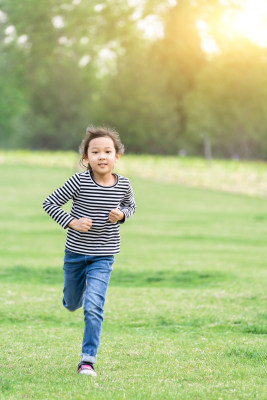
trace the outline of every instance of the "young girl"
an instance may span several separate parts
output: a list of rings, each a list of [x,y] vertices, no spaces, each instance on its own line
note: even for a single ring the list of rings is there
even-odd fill
[[[114,255],[120,252],[120,225],[135,212],[135,205],[132,188],[128,179],[112,172],[114,165],[119,159],[124,149],[117,132],[103,128],[97,128],[89,127],[80,147],[82,161],[86,163],[87,171],[75,174],[62,186],[49,195],[43,204],[43,208],[55,221],[68,230],[65,244],[63,304],[69,311],[74,311],[84,305],[84,316],[85,326],[82,347],[81,360],[78,366],[78,373],[95,376],[94,364],[96,360],[103,318],[103,309],[106,292],[114,260]],[[72,207],[69,215],[60,207],[72,198]]]

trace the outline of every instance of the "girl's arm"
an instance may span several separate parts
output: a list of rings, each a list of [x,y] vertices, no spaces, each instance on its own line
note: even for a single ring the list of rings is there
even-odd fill
[[[127,192],[123,200],[118,208],[119,208],[119,210],[123,212],[124,216],[125,217],[117,222],[122,223],[134,213],[136,209],[136,205],[135,204],[133,191],[129,182],[129,187]]]
[[[71,221],[76,219],[70,215],[60,207],[69,201],[69,200],[74,198],[78,195],[80,188],[80,182],[79,175],[75,174],[61,187],[57,189],[47,197],[43,203],[43,208],[50,216],[53,219],[58,223],[65,229],[66,229]]]

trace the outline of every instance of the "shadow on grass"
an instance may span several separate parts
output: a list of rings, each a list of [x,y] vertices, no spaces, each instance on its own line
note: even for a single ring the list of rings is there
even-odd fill
[[[118,270],[114,269],[110,282],[110,286],[117,287],[137,287],[178,288],[190,288],[212,286],[222,283],[234,278],[232,274],[215,271],[207,271],[209,272],[191,270],[185,271],[163,270],[155,271],[151,270],[137,271],[130,271]],[[63,273],[62,269],[58,268],[34,269],[23,266],[15,266],[15,267],[3,269],[0,273],[0,282],[16,283],[43,284],[48,285],[63,284]]]
[[[237,347],[239,346],[231,348],[224,352],[227,357],[232,357],[242,359],[250,360],[263,361],[267,359],[267,357],[266,353],[262,350],[244,347]]]
[[[110,283],[111,286],[134,287],[153,287],[162,288],[160,287],[175,288],[177,287],[182,288],[190,288],[206,286],[212,286],[232,278],[232,275],[214,271],[207,271],[209,272],[190,270],[185,271],[163,270],[154,271],[150,270],[138,271],[134,271],[114,270]]]

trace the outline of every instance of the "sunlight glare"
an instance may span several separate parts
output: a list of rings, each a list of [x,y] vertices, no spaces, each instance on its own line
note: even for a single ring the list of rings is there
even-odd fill
[[[236,17],[235,22],[235,26],[237,30],[244,34],[248,38],[259,45],[263,47],[267,46],[267,2],[263,0],[248,0],[244,5],[244,12],[239,13]]]
[[[242,5],[243,10],[237,12],[233,15],[225,15],[223,19],[229,30],[228,32],[233,36],[241,35],[247,38],[258,45],[263,47],[267,47],[267,4],[266,0],[246,0]]]

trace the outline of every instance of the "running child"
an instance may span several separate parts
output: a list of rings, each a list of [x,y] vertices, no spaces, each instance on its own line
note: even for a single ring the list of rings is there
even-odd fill
[[[65,245],[64,266],[63,306],[72,312],[83,306],[85,327],[82,345],[81,360],[78,365],[78,374],[96,375],[94,368],[98,349],[103,318],[103,310],[105,298],[114,260],[114,255],[120,252],[120,225],[135,212],[135,203],[132,189],[129,180],[125,177],[113,173],[113,167],[125,150],[117,132],[110,129],[89,127],[80,147],[81,159],[86,165],[86,171],[74,174],[63,186],[57,189],[47,197],[43,204],[44,210],[58,223],[65,229],[68,228]],[[68,201],[72,198],[72,207],[69,215],[60,207]]]

